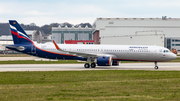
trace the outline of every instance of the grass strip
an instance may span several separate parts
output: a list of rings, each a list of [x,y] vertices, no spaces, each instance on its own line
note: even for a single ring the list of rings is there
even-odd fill
[[[30,55],[24,54],[0,54],[0,57],[30,57]]]
[[[166,100],[171,101],[178,101],[180,97],[180,83],[179,85],[180,77],[180,71],[148,71],[118,70],[102,70],[98,71],[62,71],[40,72],[4,72],[0,73],[0,100],[3,101],[44,101],[55,100],[53,101],[61,100],[72,101],[76,100],[89,101],[119,101],[136,100],[147,101],[162,101]]]

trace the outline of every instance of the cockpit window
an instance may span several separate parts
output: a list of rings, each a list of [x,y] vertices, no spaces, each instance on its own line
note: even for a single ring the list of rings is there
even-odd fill
[[[164,54],[165,53],[171,52],[168,50],[164,50]]]

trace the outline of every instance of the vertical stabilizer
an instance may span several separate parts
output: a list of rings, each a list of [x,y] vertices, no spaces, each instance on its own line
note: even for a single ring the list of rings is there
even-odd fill
[[[14,44],[24,44],[31,43],[32,44],[33,43],[31,39],[30,38],[18,23],[16,20],[9,20],[10,28],[11,29],[11,33],[13,37]]]

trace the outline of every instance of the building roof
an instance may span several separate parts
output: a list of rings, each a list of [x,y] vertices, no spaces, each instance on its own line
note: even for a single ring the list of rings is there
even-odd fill
[[[97,18],[97,20],[172,20],[170,21],[175,20],[180,20],[180,18],[172,18],[168,17],[170,18],[164,17],[160,18]]]

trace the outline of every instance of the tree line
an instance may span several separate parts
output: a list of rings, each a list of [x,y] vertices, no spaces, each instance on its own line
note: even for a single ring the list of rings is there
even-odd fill
[[[58,27],[60,24],[61,27],[65,27],[67,24],[68,27],[72,27],[73,25],[69,23],[60,23],[62,24],[56,23],[52,23],[52,24],[41,26],[43,27],[28,25],[20,24],[23,29],[26,30],[37,30],[42,31],[46,34],[51,34],[51,31],[52,27]],[[9,23],[0,23],[0,36],[5,35],[11,35],[10,30]],[[76,28],[80,26],[83,28],[84,27],[87,25],[88,27],[92,28],[92,25],[88,23],[80,23],[82,24],[78,24],[74,26]]]

